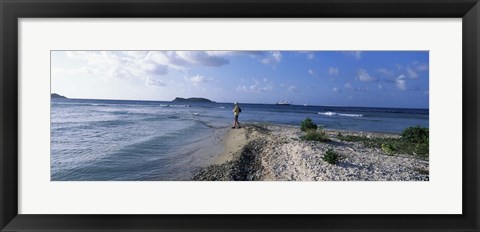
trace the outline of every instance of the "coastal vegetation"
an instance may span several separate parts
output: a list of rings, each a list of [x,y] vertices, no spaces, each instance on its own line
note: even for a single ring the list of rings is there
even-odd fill
[[[344,135],[341,133],[337,133],[337,138],[343,141],[352,142],[360,142],[367,147],[372,148],[379,148],[385,153],[389,155],[402,154],[414,155],[423,158],[428,158],[429,152],[429,145],[428,128],[424,128],[419,126],[407,128],[403,131],[400,138],[378,137],[371,137],[355,135]]]
[[[332,149],[328,149],[325,154],[323,158],[323,160],[330,164],[336,164],[338,161],[338,157],[339,155]]]
[[[331,141],[325,131],[321,126],[320,128],[316,129],[310,129],[306,131],[306,134],[301,137],[301,139],[306,140],[313,141],[326,142]]]
[[[210,103],[214,102],[210,100],[205,98],[198,98],[194,97],[190,98],[185,98],[177,97],[171,102],[203,102]]]
[[[301,139],[306,140],[323,142],[327,142],[330,141],[330,140],[324,129],[322,127],[318,127],[317,125],[313,123],[312,119],[307,117],[304,121],[301,122],[301,127],[300,125],[301,131],[305,131],[305,135],[302,136]]]
[[[317,129],[317,125],[313,123],[312,119],[308,117],[306,119],[301,122],[301,127],[300,125],[301,131],[307,132],[309,130],[315,130]]]
[[[414,126],[416,127],[410,127],[403,130],[402,134],[402,138],[407,141],[413,143],[428,143],[429,137],[429,130],[428,128],[424,128],[419,126]]]
[[[67,98],[67,97],[54,93],[52,93],[51,96],[51,98]]]

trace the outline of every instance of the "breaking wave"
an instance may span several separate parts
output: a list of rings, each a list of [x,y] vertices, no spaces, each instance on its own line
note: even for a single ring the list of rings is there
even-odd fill
[[[332,112],[328,111],[329,112],[318,112],[319,115],[332,116],[337,116],[354,117],[363,117],[363,115],[361,114],[348,114]]]

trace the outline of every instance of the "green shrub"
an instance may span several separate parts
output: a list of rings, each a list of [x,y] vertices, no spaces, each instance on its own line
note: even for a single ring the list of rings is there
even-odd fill
[[[309,130],[315,130],[317,129],[317,125],[313,123],[312,119],[307,117],[304,121],[301,122],[301,131],[307,132]]]
[[[325,154],[323,158],[323,160],[327,162],[328,163],[332,164],[336,164],[338,161],[338,154],[332,149],[328,149]]]
[[[320,129],[311,129],[307,130],[305,135],[301,137],[302,139],[306,140],[315,141],[326,142],[330,141],[330,140],[328,136],[322,128],[318,128]]]
[[[393,154],[397,149],[395,145],[391,143],[382,143],[381,146],[382,151],[384,151],[384,152],[389,154]]]
[[[345,135],[344,135],[340,133],[341,134],[337,134],[337,138],[343,141],[352,142],[357,142],[357,141],[359,142],[367,140],[368,139],[364,136]]]
[[[343,141],[350,142],[359,142],[368,147],[374,148],[378,148],[388,154],[407,154],[420,156],[422,158],[427,158],[429,155],[429,147],[428,138],[426,139],[426,143],[415,143],[411,142],[406,139],[402,138],[385,138],[373,137],[369,138],[365,136],[345,135],[337,136],[337,138]]]
[[[412,143],[428,143],[429,133],[429,129],[423,127],[418,126],[414,127],[410,127],[403,130],[402,135],[402,139]]]
[[[414,153],[417,155],[424,156],[428,157],[429,153],[429,143],[427,142],[428,143],[424,143],[416,144],[414,149]]]

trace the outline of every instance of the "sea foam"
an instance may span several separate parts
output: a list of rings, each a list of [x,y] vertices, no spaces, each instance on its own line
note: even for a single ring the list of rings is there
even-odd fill
[[[363,115],[361,114],[345,114],[333,112],[327,111],[329,112],[318,112],[319,115],[332,116],[337,116],[335,115],[339,116],[352,117],[363,117]]]

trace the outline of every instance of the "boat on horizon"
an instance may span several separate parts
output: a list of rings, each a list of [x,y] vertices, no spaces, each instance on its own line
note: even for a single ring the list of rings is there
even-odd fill
[[[291,102],[287,102],[286,100],[282,100],[284,101],[277,102],[276,105],[291,105]]]

